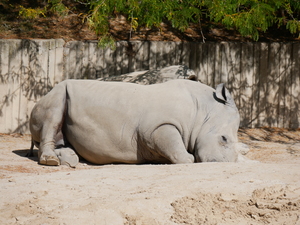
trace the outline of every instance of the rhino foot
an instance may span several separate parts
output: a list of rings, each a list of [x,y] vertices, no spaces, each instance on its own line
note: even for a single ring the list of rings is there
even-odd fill
[[[59,160],[61,165],[66,165],[70,167],[75,168],[79,161],[79,158],[75,152],[75,151],[69,148],[62,148],[58,149],[55,149],[54,151],[57,156]]]
[[[57,156],[55,155],[48,155],[42,154],[39,160],[39,163],[45,165],[53,166],[57,166],[60,165],[60,162]]]

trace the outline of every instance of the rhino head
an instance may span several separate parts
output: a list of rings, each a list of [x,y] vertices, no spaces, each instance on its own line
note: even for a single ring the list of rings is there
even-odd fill
[[[212,98],[213,104],[209,104],[211,105],[206,107],[206,115],[202,126],[196,143],[196,147],[195,156],[196,162],[236,162],[238,159],[238,150],[237,152],[238,139],[237,134],[239,126],[240,118],[239,113],[234,101],[229,92],[225,87],[224,84],[219,84],[213,94]]]

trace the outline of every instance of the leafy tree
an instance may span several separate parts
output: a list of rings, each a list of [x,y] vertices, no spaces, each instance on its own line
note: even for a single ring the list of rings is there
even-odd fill
[[[212,21],[222,23],[228,28],[233,28],[239,31],[241,35],[251,37],[255,40],[258,40],[260,31],[265,32],[270,27],[277,25],[278,27],[285,26],[293,34],[300,32],[300,0],[197,0],[146,0],[142,1],[138,0],[129,0],[125,1],[121,0],[90,0],[91,8],[91,13],[88,17],[90,23],[99,35],[107,36],[109,29],[108,20],[118,14],[124,14],[134,29],[140,26],[144,26],[149,27],[153,26],[160,27],[161,22],[165,21],[169,21],[173,27],[183,31],[188,27],[190,23],[198,23],[202,17],[208,17]]]
[[[24,18],[31,19],[35,19],[41,16],[45,16],[44,11],[45,13],[45,10],[41,8],[35,8],[37,9],[30,8],[26,8],[22,6],[19,6],[19,16]]]
[[[201,23],[201,18],[205,18],[211,21],[223,24],[228,28],[235,29],[242,35],[258,40],[260,32],[265,32],[271,27],[277,26],[278,28],[285,27],[290,33],[295,34],[300,33],[300,0],[72,0],[88,7],[90,11],[84,15],[85,20],[96,33],[99,36],[100,44],[109,44],[113,45],[114,41],[109,32],[110,29],[109,24],[110,19],[114,18],[118,15],[124,15],[131,25],[131,29],[135,30],[141,27],[160,27],[162,22],[169,22],[173,27],[183,31],[189,27],[190,23]],[[36,12],[28,8],[20,7],[20,16],[34,17],[43,16],[48,13],[56,13],[61,16],[67,15],[70,11],[63,0],[49,0],[44,9],[36,8]],[[4,0],[6,3],[10,0]]]
[[[300,2],[296,0],[226,0],[228,1],[216,0],[211,1],[207,0],[204,2],[208,9],[210,19],[216,22],[220,22],[230,28],[235,28],[244,36],[249,36],[256,40],[259,38],[259,31],[265,32],[270,26],[276,25],[279,27],[285,25],[288,30],[292,33],[300,33],[300,23],[299,18],[300,8]],[[295,17],[298,16],[299,20]]]
[[[109,40],[109,19],[114,17],[119,14],[124,15],[130,23],[134,30],[140,27],[160,27],[162,22],[168,20],[174,27],[183,31],[188,27],[190,22],[197,22],[201,14],[201,2],[193,0],[178,1],[176,0],[167,0],[163,1],[157,0],[145,0],[141,1],[137,0],[129,0],[125,1],[121,0],[105,0],[101,1],[90,1],[91,7],[91,13],[86,17],[89,23],[98,35],[102,35],[100,42]]]

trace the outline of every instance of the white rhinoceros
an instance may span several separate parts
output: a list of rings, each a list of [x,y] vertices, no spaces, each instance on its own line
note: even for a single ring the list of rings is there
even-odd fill
[[[240,118],[235,104],[230,94],[223,84],[218,85],[216,90],[199,82],[195,82],[187,80],[174,80],[164,83],[145,86],[131,83],[94,81],[90,80],[65,80],[57,85],[35,105],[32,111],[30,121],[30,128],[33,142],[39,148],[38,155],[40,164],[53,165],[66,164],[74,167],[78,162],[78,158],[74,151],[88,161],[95,164],[120,163],[182,163],[205,162],[233,162],[237,160],[238,154],[236,147],[238,141],[237,134]]]

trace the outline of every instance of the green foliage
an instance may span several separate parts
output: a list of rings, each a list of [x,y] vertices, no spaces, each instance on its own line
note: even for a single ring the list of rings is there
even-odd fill
[[[49,6],[49,10],[53,12],[54,13],[58,14],[58,15],[63,17],[68,15],[69,11],[68,7],[65,6],[62,2],[62,0],[48,0]]]
[[[286,26],[289,31],[293,34],[297,33],[297,31],[298,33],[300,29],[300,25],[299,21],[294,20],[290,20],[288,21]]]
[[[35,8],[37,9],[30,8],[26,8],[22,6],[19,6],[19,16],[24,19],[35,19],[41,16],[41,15],[45,17],[45,8]]]
[[[91,8],[90,14],[86,16],[86,18],[89,24],[99,36],[103,36],[106,38],[101,38],[101,42],[107,39],[109,31],[109,20],[119,14],[121,14],[125,16],[130,24],[132,29],[135,30],[142,26],[149,27],[160,27],[163,21],[169,21],[172,25],[174,27],[183,31],[188,27],[190,22],[196,22],[200,19],[201,10],[199,1],[191,0],[181,1],[183,0],[167,0],[163,1],[157,0],[146,0],[142,1],[136,0],[129,0],[125,1],[121,0],[104,0],[96,1],[93,0],[89,1]]]
[[[236,29],[244,36],[252,37],[255,41],[259,39],[259,32],[265,32],[270,27],[276,25],[279,27],[284,26],[292,33],[300,33],[300,27],[299,17],[300,11],[300,1],[296,0],[197,0],[166,0],[162,1],[156,0],[146,0],[142,1],[134,0],[129,0],[125,1],[121,0],[87,0],[91,6],[91,13],[88,17],[88,21],[98,35],[102,35],[106,36],[109,32],[109,19],[113,18],[118,14],[122,14],[127,18],[131,25],[133,30],[135,30],[142,26],[151,27],[160,27],[161,23],[167,21],[171,23],[173,27],[183,31],[188,27],[190,23],[197,23],[201,17],[206,16],[212,21],[224,24],[228,28]]]
[[[271,27],[285,28],[293,34],[300,33],[300,0],[142,0],[74,0],[79,4],[90,7],[90,11],[83,16],[93,30],[95,31],[99,38],[99,45],[102,46],[106,44],[112,46],[113,39],[110,33],[110,20],[119,15],[125,16],[133,31],[137,30],[141,27],[156,27],[160,29],[162,22],[171,24],[173,27],[182,31],[189,27],[190,23],[199,23],[200,19],[205,17],[216,23],[222,24],[231,29],[236,29],[241,35],[253,38],[254,40],[258,40],[261,32],[265,32]],[[63,0],[48,0],[48,5],[44,8],[36,8],[36,9],[20,7],[19,14],[21,18],[34,19],[49,13],[54,13],[60,16],[66,16],[70,11],[68,7],[63,3]],[[4,0],[7,5],[8,0]]]
[[[166,2],[165,14],[167,19],[171,22],[172,26],[179,29],[183,31],[188,27],[190,22],[195,23],[197,23],[200,18],[201,14],[201,4],[197,1],[172,1],[172,0]]]
[[[50,12],[57,14],[59,16],[63,16],[61,17],[68,15],[69,11],[69,10],[62,2],[62,0],[48,0],[48,5],[43,8],[38,7],[36,8],[26,8],[23,6],[22,5],[18,6],[19,10],[19,14],[20,18],[32,20],[39,18],[41,16],[46,17],[46,14]]]
[[[98,43],[98,47],[103,48],[108,47],[112,49],[113,50],[117,49],[116,48],[116,44],[115,41],[111,35],[107,34],[102,36],[99,39]]]
[[[211,19],[216,22],[221,22],[229,28],[234,28],[238,30],[243,36],[251,36],[254,40],[258,40],[259,36],[259,31],[265,32],[268,28],[276,24],[280,27],[284,24],[286,24],[287,29],[292,33],[300,32],[299,27],[300,23],[298,19],[294,18],[293,14],[300,13],[300,3],[296,0],[266,0],[262,1],[256,0],[227,0],[229,1],[215,0],[211,1],[207,0],[205,5],[208,7],[209,14]]]

